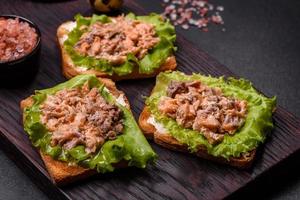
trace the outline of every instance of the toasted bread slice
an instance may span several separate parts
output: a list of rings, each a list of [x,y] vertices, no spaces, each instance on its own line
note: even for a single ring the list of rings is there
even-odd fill
[[[69,165],[68,163],[56,160],[40,151],[39,152],[44,163],[54,183],[61,186],[62,185],[68,184],[77,180],[83,179],[97,173],[96,170],[95,170],[84,168],[78,165]],[[108,90],[116,97],[118,97],[122,95],[127,106],[126,107],[130,109],[130,106],[128,100],[124,94],[123,92],[119,91],[116,87],[114,82],[109,79],[102,78],[102,79],[99,78],[105,85]],[[33,97],[29,97],[24,100],[21,101],[20,106],[22,111],[27,107],[31,107],[34,102],[32,98]],[[115,164],[114,167],[117,168],[123,168],[127,166],[127,162],[126,161],[122,161],[120,162]]]
[[[166,148],[177,151],[185,152],[189,152],[187,146],[181,143],[168,133],[162,133],[158,131],[157,130],[153,125],[148,123],[147,121],[151,114],[149,110],[146,106],[140,115],[139,119],[139,123],[140,127],[143,131],[145,136],[149,139],[153,139],[155,143],[156,143]],[[252,151],[242,155],[238,158],[232,157],[228,160],[222,157],[215,157],[207,153],[207,149],[203,146],[198,147],[198,151],[194,153],[197,156],[206,159],[229,165],[240,168],[249,168],[251,165],[254,159],[256,152],[256,150],[252,150]]]
[[[82,74],[94,74],[98,77],[110,78],[111,79],[115,81],[123,80],[128,79],[138,79],[145,78],[154,77],[162,71],[175,70],[175,69],[177,65],[176,61],[175,56],[171,56],[167,58],[165,62],[151,74],[140,74],[138,69],[139,68],[135,67],[132,73],[127,75],[121,76],[115,75],[117,74],[110,75],[104,72],[92,69],[87,69],[82,67],[76,66],[73,62],[71,58],[66,51],[63,46],[64,41],[68,36],[69,31],[70,33],[70,29],[69,27],[75,22],[69,21],[60,25],[57,30],[57,38],[61,53],[62,63],[62,70],[65,77],[69,79],[77,75]]]

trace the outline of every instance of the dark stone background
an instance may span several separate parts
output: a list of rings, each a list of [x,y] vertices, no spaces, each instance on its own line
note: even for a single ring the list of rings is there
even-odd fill
[[[221,31],[222,27],[218,26],[211,26],[209,32],[205,33],[195,29],[185,30],[178,28],[178,32],[184,35],[196,45],[210,54],[238,75],[251,80],[258,89],[269,95],[277,95],[279,104],[300,118],[300,86],[299,82],[300,78],[300,1],[294,0],[267,0],[245,1],[234,0],[216,1],[212,3],[224,5],[225,9],[222,14],[225,21],[226,32]],[[300,173],[298,169],[300,166],[300,155],[298,153],[263,176],[256,181],[247,188],[240,191],[231,198],[239,199],[260,197],[266,199],[300,199]],[[46,195],[42,193],[26,175],[11,161],[10,161],[0,149],[0,199],[20,199],[24,200],[28,199],[47,199]],[[147,6],[147,10],[158,12],[162,11],[159,1],[149,1],[145,0],[140,2],[142,5]]]

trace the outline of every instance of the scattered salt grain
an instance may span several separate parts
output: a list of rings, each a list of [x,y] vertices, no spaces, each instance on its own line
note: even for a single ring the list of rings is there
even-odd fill
[[[223,25],[224,23],[222,16],[221,17],[220,12],[224,11],[224,7],[220,5],[216,6],[209,2],[209,0],[163,0],[163,4],[164,9],[163,16],[170,19],[170,20],[175,26],[180,25],[182,29],[188,30],[190,26],[194,26],[205,32],[209,31],[208,30],[208,26],[211,24],[219,25]],[[221,30],[225,32],[225,27]]]
[[[221,16],[217,15],[213,15],[211,18],[211,21],[217,24],[222,24],[223,20],[222,20]]]
[[[217,6],[216,9],[217,10],[222,12],[223,10],[224,12],[224,7],[222,6]]]
[[[173,21],[177,19],[177,14],[176,13],[172,13],[171,15],[170,13],[170,19]]]
[[[188,30],[189,26],[188,24],[184,24],[183,26],[182,24],[182,28],[186,30],[187,28]]]
[[[214,10],[214,6],[212,4],[208,4],[208,8],[210,11]]]
[[[204,7],[206,3],[207,2],[201,1],[198,3],[199,7]]]

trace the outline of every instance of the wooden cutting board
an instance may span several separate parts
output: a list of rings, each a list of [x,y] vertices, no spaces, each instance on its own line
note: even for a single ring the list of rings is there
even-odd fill
[[[19,101],[32,94],[35,89],[49,88],[66,80],[61,73],[59,52],[56,43],[55,33],[58,25],[67,20],[72,19],[75,14],[91,15],[92,11],[85,0],[79,1],[54,2],[45,4],[37,1],[19,1],[1,0],[0,13],[18,14],[33,20],[40,27],[42,34],[42,49],[40,59],[37,63],[39,70],[31,83],[22,83],[14,87],[6,88],[3,84],[0,88],[0,143],[2,148],[29,177],[52,198],[73,199],[221,199],[244,187],[255,179],[300,149],[300,120],[279,106],[274,115],[275,128],[272,134],[258,151],[257,156],[252,168],[248,170],[239,170],[226,166],[217,164],[185,154],[171,151],[160,147],[152,143],[151,144],[160,157],[155,166],[150,166],[145,170],[133,168],[123,169],[110,174],[101,175],[66,187],[59,188],[53,185],[37,151],[31,145],[23,129],[21,121],[21,114],[19,108]],[[177,44],[178,48],[176,55],[178,63],[178,69],[187,73],[198,72],[215,76],[235,76],[229,69],[222,65],[178,34]],[[143,79],[145,80],[124,81],[117,84],[119,88],[125,92],[129,98],[136,119],[144,105],[143,95],[149,95],[151,89],[154,85],[156,79]],[[138,14],[145,14],[146,10],[142,8],[134,1],[126,1],[125,11],[132,11]]]

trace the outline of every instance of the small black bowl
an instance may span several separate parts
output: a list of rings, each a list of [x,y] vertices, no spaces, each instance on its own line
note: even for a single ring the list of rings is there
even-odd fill
[[[24,81],[30,81],[36,73],[38,69],[39,58],[41,43],[41,33],[37,25],[31,21],[23,17],[15,15],[7,15],[3,14],[5,15],[0,15],[0,17],[10,19],[8,18],[14,19],[18,18],[21,21],[28,23],[30,27],[34,28],[38,37],[34,48],[27,54],[17,59],[3,62],[4,61],[0,61],[0,82],[1,84],[5,83],[5,85],[12,84],[11,81],[9,82],[6,81],[12,80],[20,82],[20,83]],[[0,87],[2,86],[4,85],[0,85]]]

